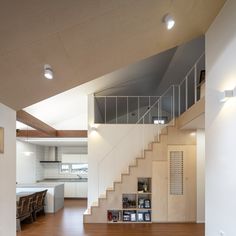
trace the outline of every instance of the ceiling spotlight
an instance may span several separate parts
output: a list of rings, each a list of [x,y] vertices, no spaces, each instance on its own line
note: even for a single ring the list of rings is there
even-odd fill
[[[53,80],[53,71],[50,65],[46,64],[44,66],[44,77],[51,80],[52,78]]]
[[[175,22],[173,18],[170,14],[166,14],[163,18],[163,22],[165,23],[168,30],[169,30],[173,28],[175,24]]]

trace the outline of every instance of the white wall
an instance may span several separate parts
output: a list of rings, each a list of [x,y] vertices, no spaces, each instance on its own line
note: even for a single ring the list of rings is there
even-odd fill
[[[196,131],[196,141],[197,143],[196,147],[197,153],[196,165],[197,169],[197,222],[200,223],[204,223],[205,221],[205,131],[200,129]]]
[[[206,67],[207,71],[206,82],[206,236],[213,236],[220,235],[231,236],[236,235],[236,229],[235,225],[236,219],[236,157],[235,152],[236,140],[235,136],[236,132],[236,97],[224,103],[219,103],[219,92],[228,89],[233,89],[236,85],[236,27],[235,29],[236,16],[235,12],[236,8],[236,0],[228,0],[206,34]]]
[[[17,155],[16,174],[16,179],[17,183],[34,183],[38,180],[42,180],[44,177],[44,172],[42,164],[40,164],[40,160],[43,160],[44,152],[44,147],[42,146],[20,141],[17,140],[16,144],[17,150]]]
[[[0,127],[4,127],[4,153],[0,155],[0,216],[0,236],[12,236],[16,235],[16,191],[16,132],[16,116],[15,111],[7,107],[0,103]]]

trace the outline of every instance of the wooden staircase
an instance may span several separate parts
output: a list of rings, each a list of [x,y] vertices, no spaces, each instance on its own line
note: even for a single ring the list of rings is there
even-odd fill
[[[163,137],[168,135],[168,127],[162,128],[160,136],[156,140],[149,143],[148,148],[143,151],[143,156],[137,157],[134,160],[128,167],[126,171],[122,173],[119,180],[113,182],[113,186],[106,189],[105,193],[100,195],[97,202],[92,203],[91,207],[86,210],[84,214],[83,223],[107,223],[107,210],[112,209],[122,209],[122,193],[128,193],[133,192],[134,194],[137,190],[137,178],[140,177],[151,178],[152,168],[152,153],[154,149],[154,145],[160,143]]]

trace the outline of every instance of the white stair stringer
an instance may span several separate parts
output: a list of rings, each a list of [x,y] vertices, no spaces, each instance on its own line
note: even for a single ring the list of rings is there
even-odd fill
[[[122,193],[137,193],[137,177],[147,177],[151,178],[152,168],[152,158],[153,148],[155,144],[161,142],[161,136],[166,136],[168,132],[168,128],[164,128],[162,133],[158,141],[151,142],[148,146],[148,149],[143,150],[144,156],[140,157],[136,157],[132,163],[128,166],[127,171],[121,174],[121,180],[115,181],[114,180],[112,188],[107,188],[105,193],[100,196],[96,205],[92,205],[84,214],[84,218],[83,219],[84,223],[107,223],[107,210],[122,210]]]

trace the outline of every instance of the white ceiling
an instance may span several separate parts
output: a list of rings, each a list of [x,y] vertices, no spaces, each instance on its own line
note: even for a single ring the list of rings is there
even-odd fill
[[[24,110],[47,124],[58,130],[87,130],[87,105],[88,107],[87,100],[87,94],[85,94],[83,89],[79,86],[75,88],[62,93],[42,101],[26,108]]]
[[[167,0],[144,1],[130,0],[52,0],[48,1],[36,0],[0,0],[1,5],[0,12],[0,69],[1,73],[0,82],[0,101],[16,110],[23,108],[111,72],[181,44],[205,33],[211,23],[223,5],[226,0],[183,0],[179,1]],[[177,22],[173,30],[167,31],[161,19],[167,12],[171,13]],[[50,64],[55,72],[55,79],[51,81],[43,79],[43,64]]]
[[[70,146],[83,147],[87,147],[87,138],[19,138],[18,136],[17,140],[30,143],[33,144],[44,146]]]

